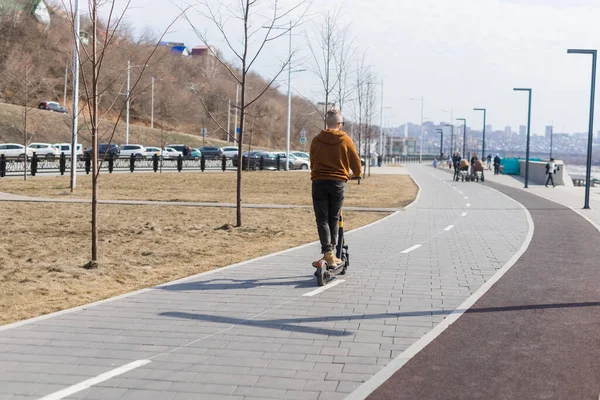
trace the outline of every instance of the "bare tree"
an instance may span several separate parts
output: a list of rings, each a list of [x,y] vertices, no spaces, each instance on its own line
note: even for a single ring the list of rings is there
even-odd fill
[[[252,69],[257,60],[269,43],[283,36],[296,26],[302,19],[307,9],[308,4],[307,0],[298,0],[289,7],[282,7],[279,0],[264,1],[260,0],[232,0],[228,3],[217,6],[207,0],[199,0],[198,12],[204,19],[209,21],[216,27],[228,49],[234,56],[235,61],[233,65],[227,62],[210,44],[207,34],[196,27],[192,21],[190,15],[186,15],[188,21],[201,41],[206,45],[212,55],[241,89],[241,94],[239,106],[239,135],[237,136],[238,154],[236,198],[236,227],[242,227],[241,197],[242,191],[242,151],[247,110],[263,96],[271,87],[289,63],[290,59],[285,60],[267,83],[253,94],[249,95],[248,84]],[[207,91],[212,94],[205,84],[202,88],[193,88],[194,92],[213,121],[224,132],[230,134],[224,126],[214,116],[207,103],[205,95]],[[241,37],[234,38],[234,31],[242,29]],[[224,104],[228,103],[228,98],[220,98]],[[280,29],[285,24],[288,28]]]
[[[28,52],[15,54],[10,58],[3,71],[3,77],[9,90],[13,93],[12,100],[16,103],[21,106],[21,119],[22,125],[21,130],[22,138],[21,142],[25,148],[23,157],[24,167],[23,174],[24,180],[27,180],[28,165],[27,148],[30,143],[31,139],[28,128],[28,121],[31,111],[36,108],[37,102],[34,96],[40,87],[40,78],[31,54]]]
[[[90,45],[86,46],[82,44],[80,48],[81,71],[81,85],[83,90],[85,110],[83,114],[87,120],[85,125],[89,130],[91,136],[92,152],[92,206],[91,225],[92,229],[91,260],[85,267],[91,268],[96,267],[98,259],[98,182],[101,165],[105,161],[106,153],[100,158],[98,150],[98,142],[100,136],[110,144],[113,140],[126,106],[119,93],[123,92],[123,82],[121,78],[126,71],[126,67],[121,68],[116,76],[105,71],[114,71],[114,65],[106,65],[106,60],[110,57],[122,52],[119,39],[122,34],[122,23],[132,0],[127,0],[120,13],[116,12],[117,0],[89,0],[88,3],[91,26]],[[146,55],[142,56],[141,71],[138,77],[134,79],[126,100],[132,99],[132,93],[140,83],[150,60],[156,52],[162,36],[155,45],[146,50]],[[100,131],[101,124],[110,113],[117,114],[113,124],[104,123],[105,131]],[[73,8],[71,3],[63,3],[67,11],[73,16]],[[103,12],[107,15],[105,22],[101,22],[99,15]],[[117,95],[111,98],[110,94],[117,87]],[[102,113],[100,109],[100,101],[105,101]]]
[[[337,47],[339,43],[339,33],[337,23],[339,12],[327,11],[322,20],[318,22],[320,26],[317,38],[313,38],[307,34],[307,45],[312,56],[313,62],[312,67],[309,67],[320,81],[321,85],[324,107],[320,112],[322,113],[323,125],[325,128],[325,117],[327,112],[336,101],[333,96],[338,85],[339,76],[335,70],[335,59],[336,53],[339,55]]]

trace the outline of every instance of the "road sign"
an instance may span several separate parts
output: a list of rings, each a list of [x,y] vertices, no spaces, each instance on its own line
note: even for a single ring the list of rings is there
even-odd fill
[[[207,137],[207,130],[206,128],[202,128],[201,133],[202,137]]]
[[[240,133],[240,129],[238,126],[236,129],[236,133]]]
[[[304,136],[303,135],[300,139],[300,143],[303,144],[305,144],[307,141],[306,137]]]
[[[304,137],[302,138],[306,138],[306,129],[303,128],[301,132],[301,138]]]

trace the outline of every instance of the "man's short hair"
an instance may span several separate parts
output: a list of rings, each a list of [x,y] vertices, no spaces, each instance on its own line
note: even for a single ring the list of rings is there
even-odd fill
[[[339,111],[337,110],[331,110],[327,112],[326,120],[326,124],[328,129],[333,129],[337,128],[338,123],[344,122],[343,121],[343,117]]]

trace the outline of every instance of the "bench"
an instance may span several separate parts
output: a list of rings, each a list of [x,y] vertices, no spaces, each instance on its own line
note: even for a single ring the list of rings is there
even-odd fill
[[[574,186],[585,186],[586,182],[586,178],[585,176],[577,175],[573,175],[571,176]],[[595,179],[593,178],[591,178],[591,186],[594,187],[595,185]]]

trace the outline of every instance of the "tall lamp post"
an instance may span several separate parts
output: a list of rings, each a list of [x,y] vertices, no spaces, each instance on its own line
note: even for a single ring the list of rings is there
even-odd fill
[[[481,159],[485,159],[485,148],[486,128],[486,118],[487,110],[484,108],[474,108],[474,111],[483,111],[483,133],[482,142],[483,140],[482,146],[482,150]]]
[[[422,162],[423,146],[423,133],[424,105],[424,98],[423,96],[420,98],[410,98],[410,100],[414,100],[422,102],[421,103],[421,113],[420,132],[420,151],[419,160],[420,164]]]
[[[531,108],[532,88],[514,88],[513,91],[523,91],[528,92],[529,97],[528,106],[528,113],[527,134],[526,149],[525,172],[525,183],[524,188],[528,188],[529,168],[530,143],[530,130],[531,112]]]
[[[70,189],[72,193],[76,187],[76,179],[77,157],[76,152],[78,137],[78,125],[79,103],[79,93],[80,61],[79,57],[80,43],[79,45],[80,37],[80,23],[79,0],[74,0],[74,40],[73,63],[73,82],[72,104],[73,104],[72,117],[71,157],[70,180]]]
[[[289,36],[289,45],[288,68],[288,82],[287,105],[287,116],[286,139],[286,157],[285,170],[288,171],[289,169],[290,138],[291,134],[291,101],[292,97],[291,92],[291,80],[292,72],[300,72],[305,70],[292,71],[292,23],[290,22],[288,27],[263,27],[267,29],[271,29],[288,30]]]
[[[451,127],[451,139],[450,150],[450,154],[453,155],[454,153],[454,125],[452,124],[448,124],[444,125],[447,127]]]
[[[443,157],[443,146],[444,136],[443,129],[439,128],[436,128],[436,131],[440,133],[441,136],[440,141],[440,162],[442,161]]]
[[[467,120],[464,118],[456,118],[457,121],[462,121],[463,123],[463,149],[462,156],[465,157],[466,155],[466,132]]]
[[[586,183],[585,194],[584,209],[589,209],[590,190],[591,180],[591,166],[592,160],[593,138],[594,105],[595,101],[595,84],[596,74],[597,50],[572,49],[568,49],[567,54],[588,54],[592,55],[592,69],[591,84],[590,107],[589,121],[588,144],[587,153],[586,176]]]
[[[127,68],[127,84],[126,93],[123,94],[126,96],[126,144],[129,144],[130,119],[131,87],[130,89],[131,83],[131,68],[144,68],[148,66],[146,65],[132,66],[130,61],[128,61]]]

